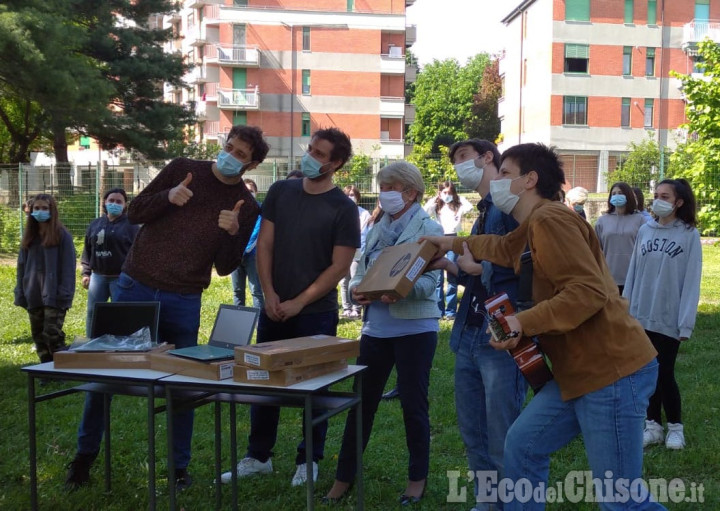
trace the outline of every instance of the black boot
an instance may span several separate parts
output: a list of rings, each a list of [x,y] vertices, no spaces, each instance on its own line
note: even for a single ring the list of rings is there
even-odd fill
[[[85,454],[77,453],[75,457],[67,466],[68,469],[66,477],[65,486],[68,491],[74,491],[89,483],[90,479],[89,471],[91,466],[97,455],[97,453],[91,454]]]

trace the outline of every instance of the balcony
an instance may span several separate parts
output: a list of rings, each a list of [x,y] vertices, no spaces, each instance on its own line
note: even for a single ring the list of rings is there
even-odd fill
[[[218,135],[220,132],[220,121],[204,121],[203,132],[204,137],[213,139],[217,139]]]
[[[207,39],[206,30],[201,24],[197,24],[191,27],[188,27],[186,38],[191,46],[199,47],[203,46],[207,43]]]
[[[259,109],[259,92],[258,87],[250,89],[231,89],[219,88],[217,92],[218,104],[218,108],[226,110],[255,110]]]
[[[408,47],[415,43],[417,39],[417,29],[416,25],[410,25],[406,26],[405,37],[405,43],[406,47]]]
[[[380,96],[380,118],[400,118],[404,117],[405,109],[405,99],[402,97],[386,97]]]
[[[381,54],[381,73],[386,74],[405,74],[405,57],[402,52],[402,48],[398,46],[390,46],[388,54]]]
[[[682,48],[688,55],[693,56],[697,55],[697,43],[707,38],[709,38],[716,43],[720,43],[720,21],[712,20],[713,21],[705,20],[701,21],[695,20],[683,26],[683,31]]]
[[[205,83],[202,95],[202,101],[211,102],[218,102],[218,92],[217,94],[218,87],[218,83],[209,82]]]
[[[204,83],[208,81],[206,69],[205,65],[196,65],[189,71],[186,79],[188,83],[193,84],[197,84]]]
[[[405,124],[411,124],[415,119],[415,105],[413,104],[405,104],[404,107],[404,118]]]
[[[406,7],[410,7],[410,6],[414,5],[415,1],[416,0],[405,0],[405,3]]]
[[[418,69],[417,64],[409,63],[405,65],[405,81],[408,83],[412,83],[416,81],[417,77],[417,73]]]
[[[213,61],[221,65],[236,67],[259,67],[260,52],[257,46],[237,45],[213,45],[206,48],[205,57],[207,61]]]

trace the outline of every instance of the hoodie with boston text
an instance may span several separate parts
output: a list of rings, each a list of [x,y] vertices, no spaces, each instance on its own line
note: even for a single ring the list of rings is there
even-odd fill
[[[702,251],[698,230],[677,219],[670,224],[662,225],[653,220],[643,225],[638,232],[623,292],[623,296],[629,300],[630,304],[629,312],[642,324],[645,330],[659,333],[676,339],[689,338],[694,328],[699,298],[702,267]]]

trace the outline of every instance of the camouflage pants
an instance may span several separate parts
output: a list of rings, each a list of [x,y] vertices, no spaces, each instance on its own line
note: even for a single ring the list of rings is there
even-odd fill
[[[62,330],[66,314],[66,310],[50,307],[41,307],[28,310],[31,329],[31,334],[36,347],[36,351],[39,357],[41,362],[48,362],[53,360],[53,353],[65,348],[65,334]]]

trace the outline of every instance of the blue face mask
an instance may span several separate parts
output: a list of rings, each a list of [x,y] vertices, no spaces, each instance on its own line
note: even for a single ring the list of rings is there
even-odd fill
[[[623,194],[615,194],[617,195],[612,195],[610,198],[610,204],[616,207],[621,207],[626,205],[627,203],[627,197]]]
[[[321,171],[323,164],[319,161],[306,152],[303,156],[301,162],[301,170],[304,176],[311,179],[315,179],[321,176]]]
[[[116,203],[106,203],[105,206],[107,211],[109,215],[116,216],[120,216],[125,208],[121,205]]]
[[[243,173],[247,165],[223,150],[221,150],[217,158],[217,167],[219,172],[226,177],[237,177]]]
[[[32,217],[37,221],[42,223],[48,221],[50,218],[50,212],[45,210],[36,210],[31,213]]]

